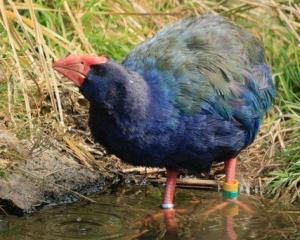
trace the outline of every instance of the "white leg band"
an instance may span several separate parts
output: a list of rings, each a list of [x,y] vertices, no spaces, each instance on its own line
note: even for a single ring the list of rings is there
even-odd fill
[[[164,209],[173,209],[174,208],[174,204],[168,203],[164,203],[160,206]]]

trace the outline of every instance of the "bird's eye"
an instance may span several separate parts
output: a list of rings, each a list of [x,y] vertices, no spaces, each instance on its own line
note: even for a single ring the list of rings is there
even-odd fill
[[[94,64],[94,71],[99,75],[104,76],[106,73],[107,72],[105,67],[100,64],[96,64],[95,66]]]
[[[81,61],[81,64],[84,65],[84,63],[85,62]]]

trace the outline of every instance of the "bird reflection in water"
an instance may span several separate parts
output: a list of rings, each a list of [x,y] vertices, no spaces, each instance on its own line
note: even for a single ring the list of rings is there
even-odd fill
[[[252,215],[254,211],[248,206],[242,202],[238,200],[227,200],[222,203],[203,213],[201,219],[199,226],[212,215],[218,213],[216,212],[220,212],[224,217],[224,239],[229,240],[237,240],[237,235],[234,228],[235,222],[235,217],[239,216],[240,209],[247,214]],[[163,218],[164,220],[165,227],[166,233],[165,231],[164,239],[171,239],[173,240],[180,239],[178,232],[178,228],[176,219],[176,215],[189,215],[195,213],[197,208],[202,204],[198,201],[193,203],[193,209],[168,209],[162,210],[158,213],[148,217],[143,220],[143,224],[148,224],[154,221],[157,222]]]

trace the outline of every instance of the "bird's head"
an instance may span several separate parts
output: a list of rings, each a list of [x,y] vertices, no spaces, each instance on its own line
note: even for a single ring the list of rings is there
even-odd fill
[[[53,68],[67,78],[73,81],[79,88],[84,97],[92,103],[108,106],[113,106],[121,99],[126,95],[126,86],[131,85],[130,82],[132,76],[128,72],[122,65],[114,62],[103,56],[98,57],[92,56],[69,56],[53,63]]]
[[[83,84],[85,79],[90,71],[92,65],[96,65],[105,63],[109,60],[105,57],[101,56],[100,57],[96,56],[85,56],[81,55],[75,56],[72,55],[65,58],[58,60],[53,63],[53,68],[64,76],[68,78],[74,82],[78,87],[82,87]]]

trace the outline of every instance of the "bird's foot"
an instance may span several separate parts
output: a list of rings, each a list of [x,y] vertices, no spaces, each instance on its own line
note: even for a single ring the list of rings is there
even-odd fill
[[[175,220],[175,215],[178,214],[183,214],[187,213],[187,209],[164,209],[156,213],[151,215],[136,223],[134,224],[137,225],[146,225],[151,223],[152,222],[156,222],[161,221],[164,217],[166,224],[169,223],[172,225]]]
[[[204,216],[208,217],[209,216],[212,214],[213,214],[218,211],[224,210],[225,217],[226,216],[235,216],[239,214],[239,208],[240,208],[248,214],[253,214],[254,212],[248,205],[236,199],[228,199],[223,202],[215,206],[204,213]]]

